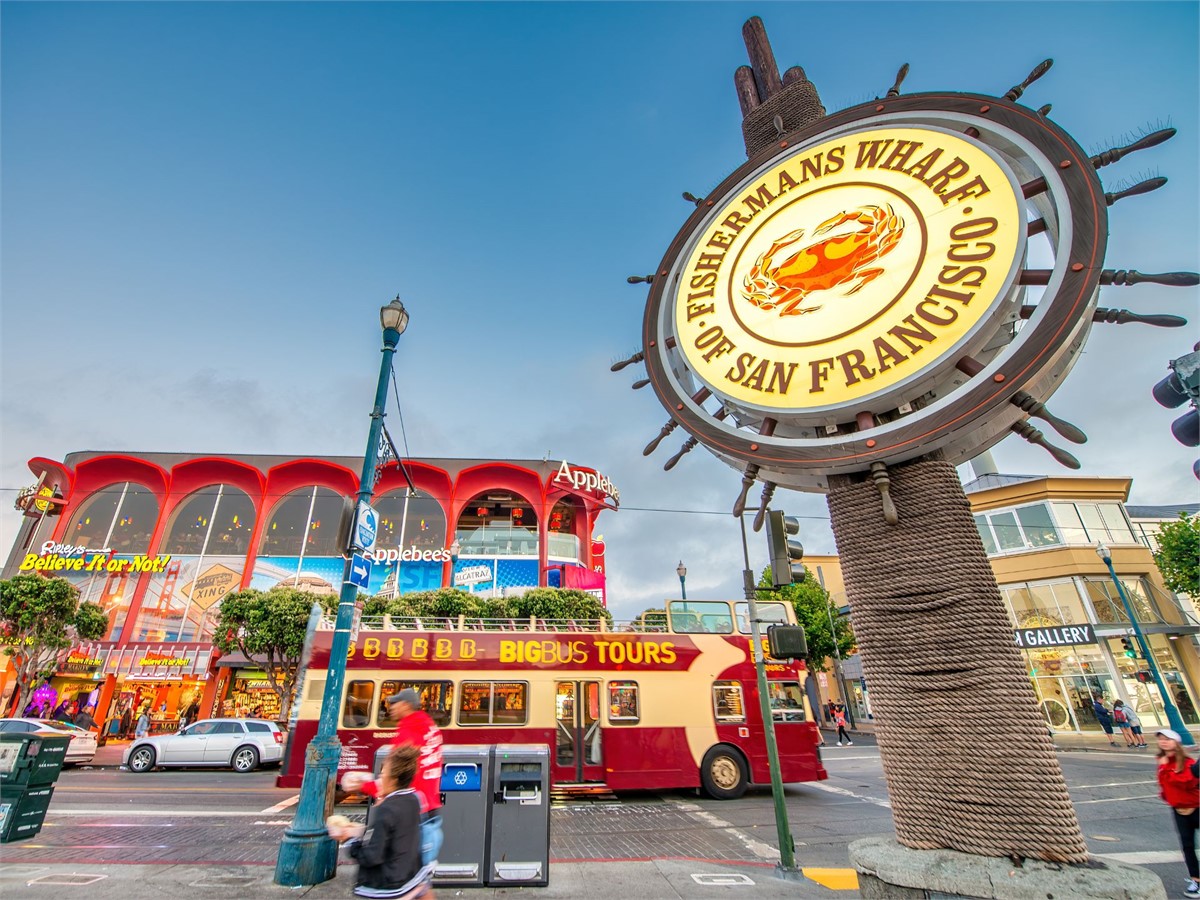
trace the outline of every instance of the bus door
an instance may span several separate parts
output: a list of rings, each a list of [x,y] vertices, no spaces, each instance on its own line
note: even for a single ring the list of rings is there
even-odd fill
[[[601,749],[600,681],[557,681],[555,695],[556,744],[553,780],[560,783],[604,782]]]

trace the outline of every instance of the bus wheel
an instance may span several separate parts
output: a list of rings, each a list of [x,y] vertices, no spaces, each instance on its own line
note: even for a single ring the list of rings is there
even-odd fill
[[[743,757],[737,750],[726,745],[719,745],[712,748],[706,753],[701,766],[701,779],[705,792],[715,799],[735,799],[744,795],[749,783],[747,767]]]

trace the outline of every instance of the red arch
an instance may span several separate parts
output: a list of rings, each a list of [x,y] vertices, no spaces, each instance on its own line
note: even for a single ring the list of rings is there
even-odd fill
[[[134,482],[142,485],[150,490],[158,500],[159,514],[151,539],[150,550],[156,547],[163,520],[162,511],[166,503],[170,478],[169,473],[161,467],[146,460],[121,454],[110,454],[91,458],[79,463],[75,470],[72,489],[68,499],[68,506],[55,529],[55,540],[62,541],[69,521],[82,503],[99,490],[117,483]]]
[[[535,471],[511,463],[493,462],[468,468],[459,472],[454,488],[448,521],[447,540],[452,542],[457,531],[457,524],[463,510],[473,497],[488,490],[507,490],[524,497],[537,514],[539,586],[545,586],[546,580],[547,549],[546,524],[548,517],[545,507],[545,490],[540,477]]]

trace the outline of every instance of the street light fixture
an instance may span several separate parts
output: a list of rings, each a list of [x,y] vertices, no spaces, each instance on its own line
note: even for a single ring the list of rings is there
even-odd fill
[[[686,602],[686,587],[685,582],[687,571],[687,567],[680,561],[676,570],[681,586],[681,599]]]
[[[304,773],[296,814],[281,843],[275,874],[275,883],[287,886],[312,885],[329,880],[336,875],[338,844],[326,832],[325,819],[330,811],[341,747],[337,737],[337,713],[343,686],[358,589],[351,580],[352,553],[347,552],[327,678],[324,691],[317,733],[307,748]],[[368,504],[373,494],[378,444],[382,428],[391,363],[400,336],[408,324],[408,314],[398,297],[380,310],[383,339],[382,360],[357,498],[359,504]]]
[[[1106,566],[1118,592],[1142,655],[1147,661],[1151,674],[1160,693],[1169,724],[1183,739],[1182,743],[1189,745],[1194,743],[1166,687],[1123,586],[1118,577],[1113,565],[1109,548],[1098,540],[1095,550]]]

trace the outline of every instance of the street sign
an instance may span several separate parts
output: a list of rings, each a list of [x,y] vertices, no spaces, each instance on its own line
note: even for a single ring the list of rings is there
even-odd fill
[[[366,589],[370,578],[372,567],[372,562],[361,554],[356,553],[352,555],[350,570],[350,582],[355,586]]]
[[[357,551],[368,552],[373,551],[376,540],[379,519],[377,511],[369,504],[364,501],[360,501],[356,509],[354,521],[351,533],[351,551]]]

